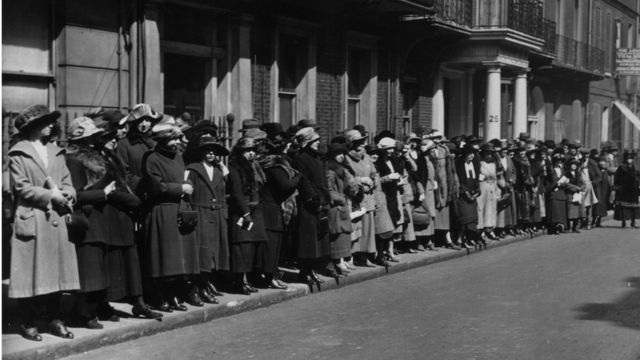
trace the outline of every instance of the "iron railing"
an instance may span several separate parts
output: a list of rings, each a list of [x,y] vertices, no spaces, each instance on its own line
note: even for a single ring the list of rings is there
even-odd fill
[[[580,69],[584,69],[593,72],[604,73],[604,51],[584,43],[568,37],[556,34],[556,62],[561,64],[566,65]]]
[[[508,0],[507,19],[507,27],[539,38],[544,38],[545,32],[545,20],[543,12],[543,1],[539,0]]]
[[[541,37],[544,41],[543,50],[551,53],[555,53],[556,49],[556,22],[552,21],[545,18],[543,21],[543,27]]]
[[[470,26],[472,25],[472,8],[473,0],[435,0],[433,5],[435,13],[434,17],[439,20],[447,22],[451,22],[459,25]]]

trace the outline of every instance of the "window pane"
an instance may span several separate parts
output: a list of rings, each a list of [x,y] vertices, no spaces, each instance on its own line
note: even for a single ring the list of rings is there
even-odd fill
[[[288,129],[293,123],[295,118],[295,95],[289,94],[279,94],[280,119],[279,120],[281,124],[284,129]]]
[[[347,128],[351,129],[352,128],[357,124],[360,122],[359,119],[359,109],[360,101],[357,99],[350,99],[348,100],[347,111]]]
[[[370,54],[368,50],[355,47],[350,47],[348,50],[348,94],[351,96],[360,96],[363,91],[367,81],[367,77],[370,73]]]
[[[195,120],[202,118],[204,106],[205,68],[208,59],[204,58],[166,53],[164,55],[164,101],[165,105],[164,112],[175,116],[186,111],[190,113]]]
[[[279,90],[294,91],[302,80],[307,69],[307,42],[304,38],[286,35],[281,34],[279,40],[278,62],[279,72]]]

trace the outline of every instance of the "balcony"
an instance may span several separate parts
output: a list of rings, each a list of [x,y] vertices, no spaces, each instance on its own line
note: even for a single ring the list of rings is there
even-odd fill
[[[545,34],[545,19],[543,13],[543,1],[539,0],[508,0],[507,17],[507,27],[538,38],[544,38]]]
[[[472,7],[473,0],[435,0],[433,3],[434,13],[434,19],[448,23],[452,23],[469,27],[472,25]]]
[[[598,49],[584,43],[568,37],[556,34],[555,38],[556,50],[556,58],[555,63],[590,72],[602,74],[604,73],[604,54],[603,50]]]

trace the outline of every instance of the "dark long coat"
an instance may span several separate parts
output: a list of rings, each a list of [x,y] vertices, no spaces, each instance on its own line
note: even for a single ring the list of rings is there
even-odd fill
[[[548,173],[544,182],[546,195],[547,215],[547,221],[551,224],[567,224],[567,202],[569,197],[563,186],[559,186],[558,182],[563,175],[563,170],[560,171],[560,177],[556,172],[556,168],[552,167]]]
[[[8,297],[13,298],[31,297],[66,290],[76,290],[80,288],[75,247],[69,240],[65,220],[58,212],[51,207],[51,190],[44,185],[48,177],[64,192],[75,198],[75,193],[64,157],[64,150],[53,144],[47,144],[48,166],[44,164],[29,141],[23,140],[15,144],[9,151],[10,186],[15,200],[16,212],[11,241],[11,265]]]
[[[147,204],[150,209],[146,216],[145,223],[145,235],[143,256],[145,269],[149,276],[154,278],[177,275],[194,274],[200,273],[199,254],[199,244],[193,231],[183,232],[177,227],[177,218],[182,195],[182,187],[184,183],[185,167],[181,154],[167,151],[161,147],[157,147],[147,158],[143,166],[144,170],[144,181],[147,186]]]
[[[640,173],[634,166],[620,165],[616,171],[614,177],[614,188],[616,192],[615,197],[615,204],[630,207],[637,207],[639,202],[640,190]]]
[[[609,208],[610,202],[609,198],[610,192],[610,182],[609,175],[607,169],[599,169],[598,171],[600,174],[600,182],[596,185],[594,181],[594,189],[596,193],[597,198],[599,201],[593,208],[593,216],[598,216],[602,217],[607,216],[607,212]]]
[[[87,292],[99,290],[110,286],[110,279],[119,279],[128,278],[130,274],[122,272],[122,267],[115,266],[110,269],[109,264],[108,250],[111,245],[120,246],[131,246],[135,245],[133,223],[129,216],[129,212],[136,210],[141,204],[140,199],[129,191],[128,185],[123,178],[117,179],[114,172],[115,163],[118,159],[114,157],[106,158],[99,152],[92,149],[83,148],[78,151],[67,156],[67,163],[77,195],[77,199],[75,215],[86,218],[88,222],[88,229],[69,228],[70,239],[76,244],[81,285],[81,290]],[[105,196],[104,189],[112,180],[117,182],[116,190]],[[138,295],[141,291],[139,271],[133,279]],[[135,254],[137,260],[137,249],[131,249]],[[139,267],[139,261],[132,265]]]
[[[459,195],[456,203],[457,213],[455,219],[458,225],[464,225],[478,222],[477,201],[473,195],[479,193],[479,181],[478,177],[480,173],[480,169],[474,164],[475,177],[469,177],[465,170],[465,161],[464,157],[458,157],[456,160],[456,170],[459,181]]]
[[[299,259],[315,259],[330,256],[330,242],[329,238],[328,227],[320,226],[320,220],[321,216],[326,216],[326,211],[318,211],[319,207],[326,206],[330,203],[330,199],[324,166],[319,154],[314,150],[306,148],[300,151],[292,157],[292,166],[300,172],[303,177],[299,186],[298,207],[299,212],[296,227],[295,237],[298,241],[297,254]]]
[[[128,136],[120,140],[115,150],[117,154],[127,167],[132,189],[137,193],[140,193],[144,190],[137,187],[144,174],[143,163],[145,154],[153,150],[156,142],[149,137],[135,132],[130,132]]]
[[[227,185],[227,192],[229,196],[229,241],[232,243],[257,242],[263,242],[267,240],[263,212],[263,204],[261,204],[259,197],[259,188],[264,185],[257,182],[249,185],[242,177],[240,166],[236,163],[230,161]],[[250,214],[253,222],[253,227],[249,230],[243,228],[236,223],[246,214]],[[254,172],[259,169],[255,163],[251,162],[250,164]],[[256,177],[255,173],[246,175]]]
[[[214,166],[212,180],[210,180],[203,163],[194,163],[187,166],[188,173],[188,181],[194,185],[194,191],[190,198],[192,204],[199,214],[197,227],[195,231],[199,247],[201,270],[208,272],[212,270],[229,270],[229,250],[227,225],[228,215],[226,200],[225,180],[220,166]]]

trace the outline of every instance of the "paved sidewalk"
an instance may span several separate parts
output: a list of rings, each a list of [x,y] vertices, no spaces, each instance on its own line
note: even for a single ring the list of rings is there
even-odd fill
[[[71,328],[75,335],[74,340],[66,340],[44,333],[42,343],[25,340],[17,333],[3,330],[2,347],[3,359],[54,359],[84,352],[107,345],[114,344],[161,332],[205,322],[281,302],[294,298],[308,295],[312,293],[307,285],[303,284],[290,283],[288,291],[264,289],[249,296],[226,294],[218,299],[222,302],[217,305],[206,305],[201,308],[189,306],[188,312],[165,313],[162,321],[131,318],[123,318],[118,322],[103,321],[104,330],[92,330],[81,328]],[[388,273],[396,273],[442,261],[467,256],[467,251],[438,248],[438,251],[427,251],[416,254],[405,254],[399,255],[400,262],[392,264],[388,269]],[[321,290],[325,291],[386,275],[385,267],[359,268],[346,277],[340,279],[338,284],[334,279],[326,278]],[[501,241],[489,241],[488,249],[530,239],[530,235],[511,237]],[[116,309],[130,314],[131,306],[127,304],[112,303]],[[11,303],[4,297],[3,311],[12,311]],[[543,236],[544,232],[539,232],[532,237]],[[471,256],[476,252],[472,248],[470,252]],[[319,291],[314,287],[313,292]]]

